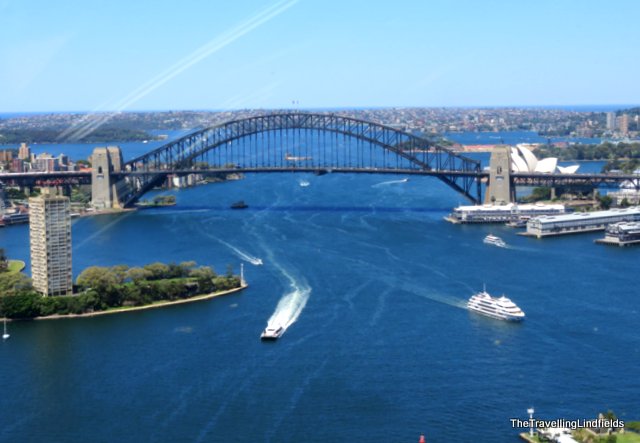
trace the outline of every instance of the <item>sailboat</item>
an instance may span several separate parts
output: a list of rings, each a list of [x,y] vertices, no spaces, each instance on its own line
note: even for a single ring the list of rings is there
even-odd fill
[[[7,330],[6,317],[4,320],[4,331],[2,337],[3,341],[11,337],[10,336],[7,332]]]

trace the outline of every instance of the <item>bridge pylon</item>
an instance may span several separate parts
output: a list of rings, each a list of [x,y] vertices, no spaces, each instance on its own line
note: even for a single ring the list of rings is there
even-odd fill
[[[121,208],[119,195],[115,180],[112,179],[111,173],[117,172],[121,172],[124,164],[120,147],[116,146],[110,146],[108,147],[96,147],[91,155],[92,171],[92,206],[97,209],[102,209]]]
[[[511,175],[511,148],[508,146],[495,146],[492,151],[490,161],[490,174],[489,181],[485,195],[485,204],[507,204],[515,201],[515,188],[513,185]]]

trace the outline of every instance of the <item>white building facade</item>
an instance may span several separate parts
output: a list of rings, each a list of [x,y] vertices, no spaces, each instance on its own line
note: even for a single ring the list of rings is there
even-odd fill
[[[72,295],[72,262],[70,204],[68,197],[44,195],[39,197],[29,199],[30,213],[30,247],[33,288],[44,295]]]

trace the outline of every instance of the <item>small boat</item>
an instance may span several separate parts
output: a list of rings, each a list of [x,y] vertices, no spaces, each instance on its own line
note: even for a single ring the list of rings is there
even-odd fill
[[[281,326],[270,326],[268,325],[262,333],[260,337],[262,341],[273,341],[279,338],[284,332],[284,328]]]
[[[500,238],[491,234],[490,234],[485,237],[483,241],[485,244],[489,244],[494,245],[500,247],[505,247],[507,246],[505,242]]]
[[[4,331],[2,337],[3,340],[6,340],[10,338],[10,336],[7,331],[6,317],[4,320]]]
[[[305,180],[301,180],[299,183],[300,186],[303,187],[307,187],[311,184],[309,182]]]
[[[248,208],[248,206],[243,200],[235,202],[231,205],[231,209],[243,209]]]
[[[492,297],[483,287],[483,291],[473,295],[467,303],[467,308],[472,311],[496,319],[516,322],[521,321],[525,318],[525,314],[518,306],[505,296],[497,297]]]
[[[255,258],[250,262],[254,265],[263,265],[263,262],[261,258]]]

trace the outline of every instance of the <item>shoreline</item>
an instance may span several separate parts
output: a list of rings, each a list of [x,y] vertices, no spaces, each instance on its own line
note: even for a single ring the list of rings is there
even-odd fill
[[[77,318],[84,318],[121,313],[139,311],[159,308],[206,300],[241,291],[247,288],[249,285],[245,283],[239,287],[223,291],[191,297],[192,298],[169,301],[164,301],[142,306],[120,307],[106,310],[80,314],[56,314],[25,319],[5,319],[9,322],[16,321],[47,320],[72,319]]]

